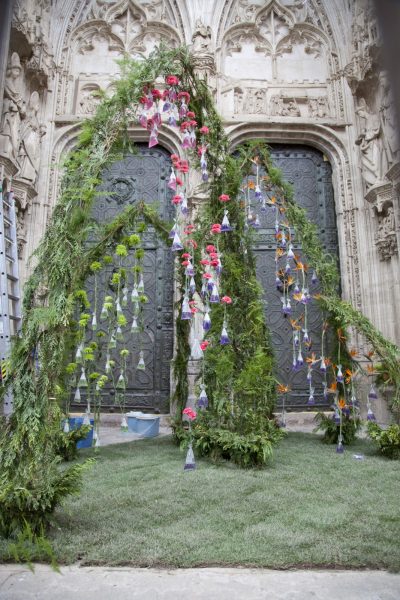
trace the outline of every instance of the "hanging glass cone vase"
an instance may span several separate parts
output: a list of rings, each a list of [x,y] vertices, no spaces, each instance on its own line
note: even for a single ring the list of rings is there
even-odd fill
[[[294,335],[294,345],[297,347],[299,345],[300,341],[299,333],[297,332],[295,332]]]
[[[318,280],[315,270],[314,270],[312,274],[311,282],[312,284],[316,284]]]
[[[189,290],[192,295],[196,292],[196,285],[193,275],[190,280],[189,286]]]
[[[117,383],[116,388],[121,390],[125,389],[125,380],[123,371],[121,371],[121,372],[118,379]]]
[[[168,125],[171,127],[176,127],[177,125],[176,118],[175,114],[170,114],[169,118],[168,119]]]
[[[204,332],[205,331],[209,331],[211,328],[211,319],[208,311],[206,311],[203,318],[203,324],[202,324]]]
[[[75,362],[78,363],[82,363],[82,359],[83,345],[81,344],[79,344],[77,348],[77,350],[75,356]]]
[[[320,370],[320,371],[324,373],[328,370],[327,369],[326,363],[324,357],[321,357]]]
[[[84,369],[82,367],[81,375],[79,380],[78,385],[80,388],[84,388],[88,387],[88,383],[86,377]]]
[[[307,379],[308,382],[311,382],[312,378],[312,372],[311,368],[308,368],[307,375],[306,379]]]
[[[179,236],[177,232],[175,232],[172,245],[172,251],[179,251],[183,249],[183,245],[182,244]]]
[[[158,144],[158,140],[157,129],[155,128],[151,131],[149,139],[148,147],[151,148],[157,145]]]
[[[299,282],[296,282],[293,292],[296,294],[300,293],[300,291]]]
[[[83,420],[83,425],[90,425],[90,408],[86,410]]]
[[[193,277],[195,274],[194,268],[190,260],[188,260],[188,264],[185,269],[185,275],[189,277]]]
[[[134,317],[132,323],[131,329],[131,333],[136,333],[140,331],[140,329],[138,324],[137,319],[138,318]]]
[[[280,422],[280,427],[282,428],[286,428],[286,412],[283,408],[281,415]]]
[[[122,315],[123,313],[121,305],[119,300],[117,297],[115,304],[116,311],[118,316]]]
[[[314,388],[311,388],[310,391],[308,401],[308,405],[315,405],[314,390]]]
[[[70,430],[69,422],[68,418],[64,420],[63,433],[67,434],[68,432],[69,434]]]
[[[376,418],[370,406],[367,411],[367,420],[370,421],[376,421]]]
[[[111,371],[110,356],[111,355],[107,354],[105,366],[105,371],[106,373],[110,373]]]
[[[194,455],[192,447],[192,443],[189,443],[188,451],[187,451],[185,463],[184,468],[185,472],[187,470],[193,470],[197,467],[196,466]]]
[[[125,287],[123,289],[122,306],[125,307],[128,305],[128,289],[129,288]]]
[[[139,295],[137,283],[136,285],[135,283],[132,291],[131,298],[132,303],[135,303],[139,301]]]
[[[200,342],[197,337],[195,337],[191,349],[191,359],[196,360],[203,358],[203,351],[200,346]]]
[[[120,427],[121,431],[126,432],[128,431],[128,426],[127,421],[125,416],[123,416],[121,420],[121,424]]]
[[[97,328],[97,319],[96,314],[93,314],[92,320],[91,323],[92,330],[95,331]]]
[[[183,139],[181,145],[183,149],[187,149],[191,148],[191,141],[189,133],[186,131],[183,137]]]
[[[172,189],[172,190],[176,191],[177,184],[176,181],[176,177],[175,173],[173,169],[171,169],[171,172],[168,183],[168,188]]]
[[[106,320],[108,316],[108,312],[106,307],[103,306],[100,315],[100,320],[102,321]]]
[[[232,231],[232,227],[230,225],[228,217],[228,211],[226,210],[224,210],[224,216],[222,220],[221,227],[221,232],[227,232]]]
[[[291,244],[290,243],[289,248],[287,254],[287,258],[289,259],[293,259],[295,255],[294,256],[293,245]]]
[[[118,326],[116,332],[116,339],[119,341],[123,341],[123,339],[124,339],[122,330],[120,326]]]
[[[147,118],[147,114],[143,112],[139,117],[138,121],[139,121],[140,126],[144,128],[145,129],[147,129],[147,123],[148,119]]]
[[[230,340],[227,331],[226,325],[224,322],[222,330],[219,343],[222,345],[226,345],[230,343]]]
[[[336,374],[336,379],[338,383],[342,383],[344,379],[342,371],[342,365],[338,365],[337,376]]]
[[[101,447],[101,444],[99,435],[97,433],[95,440],[94,447],[97,448]]]
[[[113,333],[110,338],[109,345],[108,345],[110,349],[115,349],[117,346],[116,337],[115,339],[115,334]]]
[[[251,224],[253,228],[257,229],[260,228],[261,223],[260,222],[259,216],[257,213],[256,216],[254,220]]]
[[[257,200],[261,200],[262,198],[262,193],[259,185],[256,185],[255,188],[255,197]]]
[[[175,235],[177,232],[177,223],[175,222],[172,228],[169,233],[169,239],[174,239]]]
[[[143,351],[140,351],[139,354],[139,359],[137,367],[138,370],[145,370],[144,354]]]
[[[341,454],[345,453],[344,452],[344,447],[343,440],[341,436],[339,436],[338,443],[336,449],[336,453]]]
[[[290,299],[288,297],[286,302],[287,303],[283,305],[283,313],[287,315],[290,315],[292,311]]]
[[[340,425],[341,419],[340,413],[338,409],[335,409],[335,411],[333,419],[336,425]]]
[[[184,295],[182,303],[181,320],[190,320],[192,317],[192,313],[190,308],[188,296]]]
[[[218,289],[215,283],[213,283],[212,291],[210,297],[209,302],[212,303],[219,303],[220,301],[219,292],[218,294]]]
[[[80,403],[81,401],[81,396],[80,389],[81,388],[77,387],[74,396],[74,402],[76,403]]]
[[[139,294],[143,294],[144,292],[144,284],[143,275],[141,275],[140,278],[137,288]]]
[[[208,407],[208,399],[204,384],[202,384],[200,385],[201,389],[198,401],[198,407],[204,409]]]
[[[309,336],[308,331],[309,330],[305,329],[303,331],[303,341],[306,343],[308,343],[310,340]]]
[[[185,217],[186,217],[189,215],[189,211],[188,204],[186,196],[183,196],[182,202],[180,205],[181,214]]]
[[[214,283],[213,279],[208,279],[207,282],[207,291],[211,293],[213,290]]]
[[[218,263],[216,267],[215,268],[215,272],[219,275],[220,275],[223,269],[223,267],[220,259],[217,259]]]
[[[369,391],[368,396],[369,399],[372,400],[377,400],[378,396],[375,388],[373,384],[372,384]]]
[[[301,367],[304,363],[304,361],[302,355],[301,350],[300,348],[298,353],[297,360],[297,366]]]

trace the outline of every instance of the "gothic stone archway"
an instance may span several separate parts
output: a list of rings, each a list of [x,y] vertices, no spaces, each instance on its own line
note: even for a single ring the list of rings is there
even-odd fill
[[[137,369],[140,336],[128,334],[123,344],[118,345],[112,356],[118,366],[120,346],[127,347],[130,351],[127,370],[126,407],[164,413],[169,412],[170,382],[170,363],[173,353],[173,256],[170,250],[160,239],[153,227],[149,226],[142,237],[145,254],[143,261],[143,272],[145,291],[148,301],[144,307],[144,330],[141,337],[146,369],[142,371]],[[135,145],[139,152],[128,156],[110,166],[104,173],[99,195],[93,210],[93,216],[98,222],[105,223],[109,222],[128,205],[141,201],[157,207],[160,217],[166,221],[172,221],[174,214],[170,191],[167,186],[170,165],[169,152],[159,147],[150,149],[144,145]],[[102,410],[111,410],[114,406],[113,385],[104,387],[102,397]],[[111,268],[105,270],[99,282],[100,286],[108,286],[112,273]],[[94,280],[92,276],[87,283],[89,298],[93,299]],[[133,274],[128,267],[128,282],[131,291],[133,283]],[[128,322],[132,321],[132,314],[129,309],[132,304],[128,304]],[[102,306],[98,306],[99,313]]]
[[[338,243],[332,180],[332,170],[330,164],[319,150],[308,146],[298,145],[283,145],[277,144],[271,146],[271,156],[275,165],[282,170],[285,180],[293,184],[296,202],[306,210],[310,220],[318,226],[324,248],[338,259]],[[264,292],[266,323],[270,329],[277,363],[277,376],[280,381],[288,382],[292,390],[288,398],[288,407],[296,409],[305,408],[309,394],[304,369],[300,372],[292,372],[292,357],[291,326],[287,317],[282,314],[280,298],[275,286],[275,215],[270,212],[261,218],[261,228],[255,237],[254,250],[257,261],[257,275],[262,285]],[[313,343],[311,350],[318,355],[321,349],[322,315],[316,304],[312,303],[309,307],[309,330]],[[315,382],[315,397],[317,405],[325,407],[322,391],[322,377],[316,373]],[[294,242],[295,253],[299,253],[300,245]],[[310,293],[317,293],[319,286],[315,286]]]

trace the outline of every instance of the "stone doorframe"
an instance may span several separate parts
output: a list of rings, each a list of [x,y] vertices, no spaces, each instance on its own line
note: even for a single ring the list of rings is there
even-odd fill
[[[316,148],[323,152],[331,164],[337,222],[342,294],[345,299],[350,301],[357,309],[362,309],[359,255],[359,246],[356,214],[358,209],[354,201],[350,162],[344,144],[332,130],[322,125],[275,123],[258,123],[226,124],[226,131],[230,138],[232,150],[244,141],[262,138],[271,143],[298,144],[305,144]],[[47,207],[47,214],[42,223],[48,223],[60,184],[60,173],[57,169],[63,155],[74,147],[80,130],[80,124],[76,122],[63,127],[56,133],[48,179],[48,197],[50,201]],[[173,130],[167,127],[162,127],[159,134],[160,145],[172,153],[182,154],[179,135]],[[194,401],[194,387],[197,371],[195,361],[189,361],[190,403]],[[131,137],[138,142],[148,142],[148,133],[139,127],[133,126],[128,130]],[[174,378],[171,368],[171,397],[175,388]],[[192,203],[194,207],[202,200],[192,196]],[[176,330],[174,325],[174,356],[176,349]],[[355,335],[351,342],[359,346],[359,341]],[[180,298],[175,288],[174,303]],[[193,190],[197,182],[193,181]]]

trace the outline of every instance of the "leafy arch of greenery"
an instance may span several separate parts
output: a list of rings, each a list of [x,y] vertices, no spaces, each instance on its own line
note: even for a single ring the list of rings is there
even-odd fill
[[[88,250],[84,243],[92,225],[90,215],[104,168],[130,150],[129,126],[145,86],[168,74],[178,74],[183,88],[191,93],[191,109],[196,113],[199,126],[205,124],[209,127],[208,170],[212,176],[208,200],[200,217],[199,230],[200,234],[212,222],[220,222],[224,210],[217,197],[224,192],[236,199],[248,162],[229,157],[229,141],[206,83],[196,77],[190,54],[185,48],[170,50],[161,47],[145,61],[138,63],[128,60],[122,62],[122,76],[117,82],[114,97],[103,99],[94,116],[83,123],[77,146],[69,155],[65,163],[60,193],[50,224],[35,254],[36,265],[24,288],[22,336],[14,343],[11,359],[14,412],[0,439],[0,507],[11,511],[14,525],[22,515],[39,531],[47,516],[65,495],[77,491],[83,467],[78,465],[60,471],[52,440],[53,432],[60,427],[60,412],[53,399],[56,388],[62,384],[73,340],[69,330],[78,292],[88,274],[91,263],[101,258],[110,244],[118,241],[126,228],[143,218],[154,226],[160,235],[166,239],[168,229],[155,212],[143,203],[126,209],[98,232],[97,243]],[[249,236],[244,232],[244,219],[239,202],[232,202],[229,207],[231,222],[236,223],[232,235],[223,238],[221,249],[225,256],[224,292],[238,298],[230,313],[233,335],[233,346],[225,352],[216,343],[209,352],[205,367],[214,410],[199,425],[203,430],[203,451],[208,454],[212,447],[233,448],[230,457],[242,464],[265,464],[271,453],[271,438],[261,430],[271,421],[274,397],[273,362],[271,346],[265,326]],[[267,150],[262,150],[271,180],[283,192],[288,216],[301,235],[304,249],[324,282],[325,294],[321,300],[335,318],[360,330],[378,350],[388,367],[399,391],[398,349],[383,338],[364,316],[339,299],[332,289],[334,272],[322,256],[316,232],[292,199],[291,191],[271,164]],[[188,326],[178,320],[175,366],[177,408],[182,410],[187,398]],[[251,384],[256,376],[263,391],[262,398],[257,398]],[[222,323],[222,307],[216,309],[216,323]],[[234,408],[232,412],[227,396],[229,390],[233,393]],[[10,534],[10,527],[0,521],[0,530]],[[207,434],[216,429],[218,439],[209,440]],[[247,333],[250,314],[252,325],[251,336]],[[36,369],[36,353],[43,367]],[[243,400],[242,405],[235,400],[235,394]]]

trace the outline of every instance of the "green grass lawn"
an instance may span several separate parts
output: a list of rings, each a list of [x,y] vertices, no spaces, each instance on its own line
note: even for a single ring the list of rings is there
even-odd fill
[[[189,567],[203,565],[248,565],[273,567],[308,566],[384,567],[394,570],[400,570],[400,463],[376,456],[370,442],[360,440],[342,455],[336,455],[334,446],[325,446],[316,435],[290,433],[277,449],[272,466],[263,470],[241,470],[228,464],[215,465],[199,459],[197,471],[183,472],[184,454],[167,438],[147,440],[102,448],[96,466],[85,474],[85,483],[81,495],[71,499],[55,514],[55,524],[49,535],[58,560],[63,564],[80,560],[85,564]],[[364,453],[365,461],[359,461],[352,457],[356,453]],[[90,449],[81,455],[93,455]]]

